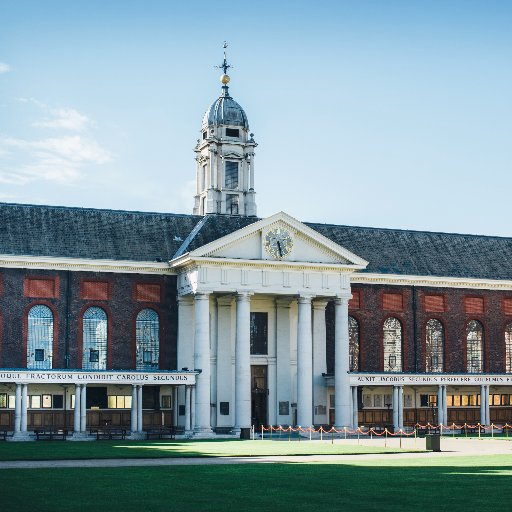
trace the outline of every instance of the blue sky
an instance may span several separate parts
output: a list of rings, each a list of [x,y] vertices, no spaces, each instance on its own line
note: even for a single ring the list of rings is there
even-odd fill
[[[193,205],[195,163],[193,149],[204,111],[220,92],[219,71],[212,68],[222,60],[222,42],[229,41],[228,57],[233,66],[230,92],[246,111],[258,145],[255,162],[258,214],[263,217],[282,210],[305,221],[512,236],[510,199],[512,187],[512,1],[356,1],[210,2],[55,0],[0,0],[0,201],[152,211],[190,213]]]

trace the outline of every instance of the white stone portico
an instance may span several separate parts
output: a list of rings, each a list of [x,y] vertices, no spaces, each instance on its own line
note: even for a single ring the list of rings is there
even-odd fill
[[[178,273],[179,317],[178,348],[178,368],[194,368],[200,372],[197,378],[194,417],[194,432],[199,435],[209,435],[214,427],[232,428],[235,433],[251,426],[251,365],[263,364],[268,367],[268,423],[296,423],[303,426],[326,422],[327,389],[321,376],[325,371],[325,307],[328,300],[335,300],[336,390],[336,422],[338,426],[349,426],[352,422],[352,398],[348,374],[348,301],[350,297],[350,275],[366,266],[367,262],[286,214],[280,212],[187,253],[169,262]],[[268,311],[269,348],[267,355],[250,355],[250,317],[251,311]],[[278,258],[265,248],[265,236],[280,229],[290,235],[294,247],[286,254]],[[229,413],[219,414],[219,402],[230,403]],[[296,404],[296,418],[283,404]]]

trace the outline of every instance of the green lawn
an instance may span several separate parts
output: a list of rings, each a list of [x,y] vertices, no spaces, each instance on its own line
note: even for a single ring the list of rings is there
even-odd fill
[[[38,470],[1,470],[2,494],[2,510],[25,512],[31,510],[43,512],[106,510],[113,512],[229,511],[326,511],[330,510],[395,511],[439,510],[446,511],[507,510],[512,499],[512,458],[507,456],[437,458],[434,463],[424,459],[352,462],[345,464],[255,464],[250,465],[66,469]]]
[[[376,453],[389,453],[401,451],[394,447],[387,449],[379,447],[348,446],[341,441],[336,440],[333,445],[329,442],[309,441],[277,441],[206,440],[202,441],[109,441],[87,442],[63,442],[59,441],[47,442],[13,443],[0,443],[0,460],[44,460],[69,459],[126,458],[194,457],[231,456],[293,455],[340,454]]]

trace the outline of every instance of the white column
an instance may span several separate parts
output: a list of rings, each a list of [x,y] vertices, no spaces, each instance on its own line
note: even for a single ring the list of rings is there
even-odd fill
[[[21,394],[22,384],[16,382],[15,399],[15,411],[14,432],[18,434],[21,430],[21,407],[22,409],[21,400]]]
[[[447,397],[447,386],[445,385],[442,386],[443,390],[443,417],[446,425],[448,425],[449,420],[448,419]]]
[[[142,395],[142,385],[137,385],[137,432],[142,434],[143,430],[143,416]]]
[[[395,431],[399,429],[399,393],[398,386],[393,386],[393,398],[392,402],[393,410],[393,428]]]
[[[486,390],[486,394],[485,392],[486,400],[485,420],[485,425],[489,425],[491,424],[490,417],[490,387],[491,386],[487,385],[485,386]]]
[[[130,417],[131,423],[130,428],[132,433],[134,433],[138,432],[137,421],[137,405],[138,401],[137,394],[137,387],[134,383],[134,385],[132,385],[132,391],[131,414],[131,419]]]
[[[196,419],[195,415],[196,405],[196,387],[192,385],[190,392],[191,392],[190,403],[190,411],[191,419],[190,417],[191,430],[194,430],[196,426]]]
[[[21,400],[21,432],[27,432],[27,413],[28,405],[27,384],[22,384],[22,388],[21,393],[22,391]]]
[[[357,429],[358,427],[358,387],[353,385],[352,390],[352,429]]]
[[[217,400],[216,415],[216,423],[217,427],[234,427],[234,395],[235,394],[233,360],[234,330],[235,324],[233,320],[234,316],[232,313],[233,296],[218,296],[217,301],[217,346],[216,369]],[[229,415],[220,415],[219,402],[229,402]]]
[[[398,386],[398,421],[399,429],[403,429],[403,408],[404,404],[403,397],[403,386]]]
[[[210,363],[210,330],[209,307],[209,293],[197,293],[195,296],[195,343],[194,364],[195,368],[202,371],[197,377],[196,383],[195,424],[194,432],[208,434],[212,432],[210,421],[211,398]]]
[[[250,380],[251,376],[250,355],[250,293],[238,293],[236,297],[236,329],[235,352],[235,426],[234,431],[239,433],[241,428],[250,428],[251,424],[251,384]]]
[[[349,343],[348,320],[348,302],[351,295],[341,297],[337,297],[335,301],[335,424],[336,428],[349,427],[351,422],[350,391],[349,368]]]
[[[185,386],[185,432],[189,432],[191,429],[191,387],[189,386]]]
[[[75,383],[75,387],[74,414],[74,424],[73,429],[75,434],[80,433],[81,429],[80,425],[82,424],[80,419],[81,415],[81,385]]]
[[[82,384],[81,387],[80,411],[80,432],[84,433],[85,435],[87,427],[87,423],[86,418],[87,420],[86,411],[86,397],[87,389],[85,384]]]
[[[444,417],[444,412],[443,387],[444,386],[440,385],[438,387],[437,402],[438,418],[437,423],[439,424],[446,425],[446,421]]]
[[[291,405],[293,393],[293,375],[295,368],[292,368],[291,355],[292,333],[291,307],[292,299],[288,298],[276,298],[276,362],[277,366],[276,379],[276,394],[277,424],[291,424],[293,420]],[[280,402],[287,406],[287,414],[281,414],[279,407]],[[285,412],[286,408],[281,411]]]
[[[191,371],[194,367],[194,332],[193,299],[189,296],[178,296],[178,336],[177,369],[187,368]],[[185,399],[185,391],[184,386],[179,386],[178,397],[178,404],[183,404]],[[178,420],[180,425],[183,425],[184,418],[179,415]]]
[[[173,386],[172,389],[173,393],[172,394],[173,399],[172,397],[173,403],[172,401],[173,409],[173,422],[172,424],[175,428],[178,424],[178,386]]]
[[[301,296],[298,300],[297,352],[297,424],[303,427],[308,427],[313,425],[313,390],[312,337],[312,320],[311,297],[307,296]]]
[[[486,387],[485,385],[481,385],[480,390],[480,424],[485,424],[486,420]]]
[[[325,309],[327,304],[327,300],[315,300],[313,303],[313,389],[313,407],[321,406],[325,407],[326,414],[315,414],[313,418],[314,424],[328,424],[327,405],[327,389],[323,375],[326,371],[326,324]]]

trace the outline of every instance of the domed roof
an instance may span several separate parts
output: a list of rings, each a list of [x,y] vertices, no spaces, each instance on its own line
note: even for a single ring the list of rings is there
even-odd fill
[[[229,94],[227,86],[223,86],[223,93],[209,108],[205,113],[202,124],[205,127],[223,125],[239,126],[248,130],[249,128],[247,117],[243,109]]]

